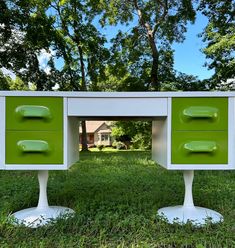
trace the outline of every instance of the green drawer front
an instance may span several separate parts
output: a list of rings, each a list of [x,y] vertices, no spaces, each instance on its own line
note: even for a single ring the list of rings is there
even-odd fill
[[[228,130],[228,98],[222,98],[216,97],[218,98],[172,98],[172,130],[203,130],[207,131],[212,130]]]
[[[196,132],[198,131],[193,132],[183,131],[176,131],[172,133],[172,164],[228,164],[228,131],[204,131]]]
[[[62,132],[56,131],[36,131],[38,132],[30,131],[6,131],[6,164],[63,164],[63,136]]]
[[[55,130],[62,131],[63,127],[63,98],[53,97],[6,97],[6,130],[24,130],[28,131],[33,130]]]

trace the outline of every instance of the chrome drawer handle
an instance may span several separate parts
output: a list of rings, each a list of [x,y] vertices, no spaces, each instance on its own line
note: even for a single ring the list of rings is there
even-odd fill
[[[21,140],[17,142],[17,145],[20,151],[24,153],[34,153],[32,152],[41,153],[45,153],[50,151],[49,146],[49,145],[46,141],[40,140]]]
[[[23,106],[18,106],[15,111],[18,116],[25,118],[38,118],[47,119],[51,119],[52,116],[51,115],[50,109],[48,107],[35,105],[21,105]]]
[[[183,146],[186,151],[194,153],[202,153],[200,152],[207,153],[211,153],[217,150],[218,148],[216,142],[212,141],[190,141],[192,142],[185,143],[184,146]]]
[[[183,110],[183,116],[190,118],[217,118],[218,116],[218,109],[213,107],[203,106],[192,106]]]

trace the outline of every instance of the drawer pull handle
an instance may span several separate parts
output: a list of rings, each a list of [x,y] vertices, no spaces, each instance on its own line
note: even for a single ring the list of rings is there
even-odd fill
[[[183,110],[183,114],[185,117],[192,118],[217,118],[218,116],[218,109],[213,107],[203,106],[192,106]]]
[[[32,152],[40,153],[44,153],[49,152],[49,145],[46,141],[40,140],[22,140],[17,142],[17,145],[21,152],[26,153],[34,153]]]
[[[49,108],[45,107],[46,106],[29,105],[21,105],[23,106],[19,106],[16,108],[16,112],[20,117],[27,118],[36,118],[49,119],[51,118],[51,114]]]
[[[212,141],[192,141],[184,144],[184,149],[188,151],[193,153],[202,152],[207,153],[211,153],[217,150],[217,147],[216,142]]]

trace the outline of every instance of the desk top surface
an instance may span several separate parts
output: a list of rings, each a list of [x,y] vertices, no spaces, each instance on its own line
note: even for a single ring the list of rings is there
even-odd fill
[[[94,92],[86,91],[88,92],[78,91],[69,91],[15,91],[0,91],[0,96],[45,96],[60,97],[83,98],[151,98],[174,97],[235,97],[235,91],[189,91],[181,92],[183,91],[171,92]]]

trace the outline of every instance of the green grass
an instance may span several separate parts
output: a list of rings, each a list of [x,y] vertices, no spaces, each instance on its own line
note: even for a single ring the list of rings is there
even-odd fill
[[[168,171],[155,164],[150,158],[150,152],[129,151],[107,152],[92,152],[82,153],[80,162],[72,167],[69,171],[51,171],[48,186],[48,196],[50,205],[68,206],[76,211],[76,217],[66,220],[59,220],[56,225],[35,229],[23,227],[16,227],[7,223],[6,216],[11,213],[37,204],[38,195],[37,172],[0,171],[0,247],[81,247],[138,247],[142,248],[153,247],[194,247],[199,248],[208,247],[217,248],[225,247],[230,248],[235,247],[235,171],[207,171],[195,172],[194,189],[194,196],[195,204],[216,210],[223,214],[225,220],[223,224],[209,225],[203,228],[195,228],[189,224],[184,226],[170,225],[155,216],[157,211],[160,207],[182,204],[184,191],[182,172]]]
[[[120,151],[112,147],[104,147],[102,150],[102,152],[117,152]],[[89,151],[96,152],[97,152],[100,150],[96,147],[92,148],[89,148]]]

